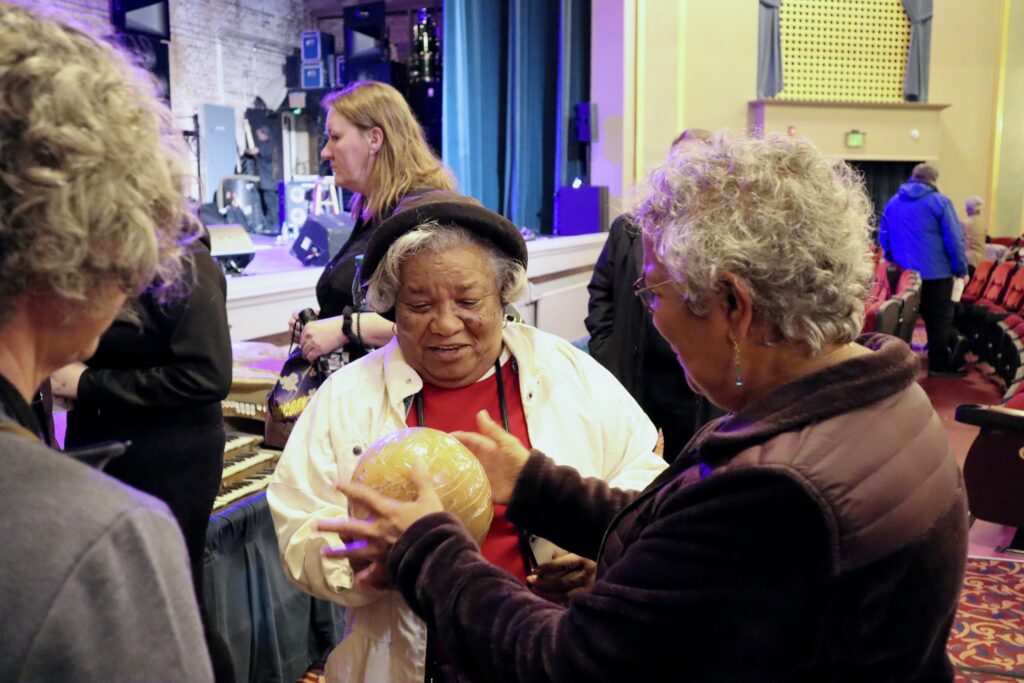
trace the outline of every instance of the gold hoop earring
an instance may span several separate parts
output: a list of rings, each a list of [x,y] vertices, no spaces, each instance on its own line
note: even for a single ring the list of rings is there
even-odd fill
[[[736,387],[741,387],[744,385],[741,371],[741,357],[739,343],[731,339],[734,351],[734,369],[735,377],[734,381]]]

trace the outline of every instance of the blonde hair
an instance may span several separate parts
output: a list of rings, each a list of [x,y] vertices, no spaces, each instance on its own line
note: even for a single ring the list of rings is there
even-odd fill
[[[183,145],[166,106],[157,99],[152,79],[130,63],[122,52],[85,31],[59,21],[42,18],[25,9],[0,2],[0,138],[0,310],[9,310],[9,303],[39,283],[65,299],[82,303],[85,312],[94,309],[89,297],[111,283],[127,294],[136,293],[152,282],[173,283],[180,277],[183,244],[197,235],[198,222],[187,214],[183,193],[187,164]]]
[[[393,210],[396,204],[413,190],[455,190],[456,184],[452,175],[427,144],[423,131],[403,96],[389,84],[372,81],[358,81],[339,91],[328,94],[321,103],[324,108],[329,107],[348,122],[365,131],[378,127],[383,133],[383,142],[370,171],[369,185],[372,189],[370,196],[355,195],[352,207],[365,218],[384,217]]]
[[[690,310],[699,317],[709,313],[710,296],[721,291],[721,273],[729,272],[743,279],[750,287],[756,318],[770,326],[782,340],[803,344],[813,356],[826,344],[851,341],[858,336],[864,317],[864,301],[873,272],[869,246],[870,204],[859,175],[844,162],[830,162],[809,141],[771,136],[759,139],[720,132],[704,144],[676,147],[666,163],[649,174],[649,191],[634,215],[652,243],[655,255],[678,286]]]

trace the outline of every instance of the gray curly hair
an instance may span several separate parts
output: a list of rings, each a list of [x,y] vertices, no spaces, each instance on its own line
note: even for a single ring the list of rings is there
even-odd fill
[[[865,300],[873,274],[869,237],[871,208],[860,176],[844,162],[827,160],[808,140],[774,136],[758,139],[720,131],[704,144],[684,146],[673,150],[668,161],[649,175],[647,193],[634,214],[652,245],[655,256],[678,285],[690,310],[699,317],[709,314],[710,296],[720,291],[720,275],[726,271],[744,279],[751,291],[755,318],[774,329],[773,343],[785,340],[806,345],[813,356],[826,344],[855,340],[863,325]]]
[[[152,78],[130,63],[122,52],[81,29],[39,16],[21,7],[0,2],[0,148],[0,311],[10,311],[10,302],[41,282],[61,298],[81,303],[83,311],[95,310],[94,293],[111,282],[128,295],[155,281],[172,284],[180,277],[183,244],[198,235],[199,223],[187,213],[183,190],[188,171],[184,147],[167,107],[158,100]]]
[[[429,221],[402,235],[390,247],[368,283],[367,302],[375,311],[383,313],[394,307],[398,291],[401,285],[400,278],[401,266],[412,256],[422,253],[440,254],[454,247],[475,244],[487,254],[497,284],[500,301],[503,306],[520,298],[525,293],[527,286],[527,274],[523,265],[497,248],[493,243],[464,228],[457,226],[442,225],[434,221]]]

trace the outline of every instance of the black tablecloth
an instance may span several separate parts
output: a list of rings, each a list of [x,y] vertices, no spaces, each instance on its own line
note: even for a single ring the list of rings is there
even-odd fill
[[[343,634],[343,607],[316,599],[288,583],[281,566],[270,512],[264,493],[213,515],[208,528],[204,576],[204,601],[211,622],[225,640],[231,653],[238,683],[295,683],[313,662],[321,661]]]

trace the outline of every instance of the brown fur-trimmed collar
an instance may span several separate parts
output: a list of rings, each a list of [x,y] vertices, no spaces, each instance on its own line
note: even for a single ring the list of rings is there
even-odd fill
[[[723,417],[699,435],[693,445],[700,451],[699,460],[713,465],[728,459],[740,451],[768,440],[777,434],[798,429],[806,425],[866,406],[900,392],[916,380],[920,363],[906,343],[895,337],[879,334],[866,334],[856,341],[873,352],[801,377],[778,388],[741,412]]]

